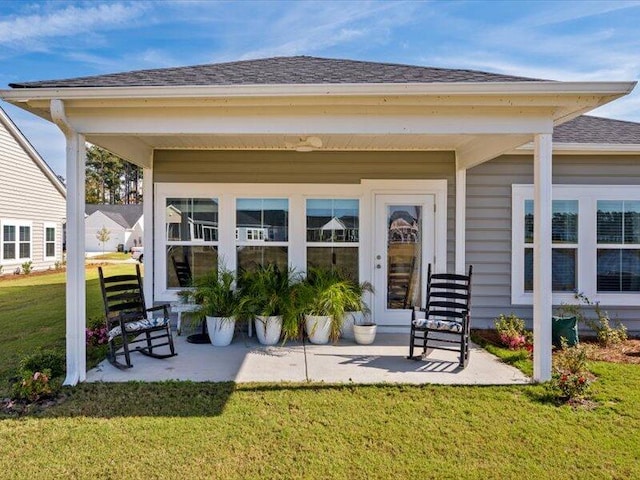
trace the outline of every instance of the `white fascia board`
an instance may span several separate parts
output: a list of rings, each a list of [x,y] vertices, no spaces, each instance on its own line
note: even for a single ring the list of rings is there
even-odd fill
[[[12,102],[23,102],[39,99],[119,99],[148,98],[251,97],[339,96],[404,95],[551,95],[625,95],[632,91],[637,82],[570,82],[537,81],[533,82],[482,82],[374,84],[303,84],[242,85],[152,86],[118,87],[23,88],[0,90],[0,98]]]
[[[595,154],[627,154],[629,155],[640,154],[640,144],[620,144],[598,143],[589,144],[583,143],[553,143],[553,153],[582,155]],[[508,153],[514,154],[531,155],[534,149],[532,143],[527,143]]]

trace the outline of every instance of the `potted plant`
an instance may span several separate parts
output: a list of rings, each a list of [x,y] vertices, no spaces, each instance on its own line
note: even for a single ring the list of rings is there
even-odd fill
[[[353,340],[355,338],[354,333],[354,325],[362,325],[366,324],[371,312],[364,298],[366,293],[374,293],[373,287],[371,283],[367,281],[360,283],[351,279],[346,279],[354,294],[354,300],[358,299],[354,304],[348,305],[340,332],[342,338]]]
[[[239,308],[238,295],[233,287],[235,279],[234,273],[224,268],[215,269],[195,280],[194,285],[193,297],[199,305],[198,313],[205,316],[210,340],[214,346],[226,346],[231,343],[235,328],[236,318]]]
[[[294,302],[294,287],[296,280],[296,275],[292,269],[282,270],[273,264],[259,266],[255,269],[244,271],[239,277],[241,311],[248,319],[255,322],[255,329],[259,342],[264,345],[275,345],[280,339],[284,330],[284,337],[296,336],[298,332],[298,325]]]
[[[311,343],[318,344],[325,344],[331,339],[335,342],[339,337],[340,329],[347,309],[359,303],[357,294],[347,281],[331,269],[311,268],[306,277],[299,285],[297,299],[300,313],[304,316],[305,329]]]

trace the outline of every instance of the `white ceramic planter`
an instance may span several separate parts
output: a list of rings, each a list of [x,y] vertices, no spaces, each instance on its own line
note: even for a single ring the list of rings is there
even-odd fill
[[[340,330],[340,336],[345,339],[354,340],[354,332],[353,328],[354,324],[360,324],[364,323],[364,313],[360,311],[355,311],[351,312],[345,312],[344,320]]]
[[[373,343],[375,339],[377,328],[377,324],[369,324],[361,325],[355,324],[353,328],[356,343],[364,345],[368,345]]]
[[[328,316],[323,316],[305,315],[305,328],[310,342],[314,344],[324,344],[328,343],[330,335],[332,317]]]
[[[278,343],[280,339],[282,330],[282,316],[256,316],[254,322],[256,334],[260,343],[264,345],[274,345]]]
[[[229,345],[232,341],[235,328],[235,318],[231,317],[211,317],[207,316],[206,318],[209,337],[212,345],[221,347]]]

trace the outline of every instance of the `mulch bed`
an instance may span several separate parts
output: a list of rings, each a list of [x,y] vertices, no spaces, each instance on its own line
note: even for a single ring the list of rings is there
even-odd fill
[[[640,339],[629,339],[617,345],[611,346],[606,348],[599,345],[595,339],[591,338],[582,338],[581,343],[586,346],[589,360],[625,364],[640,364]],[[502,347],[499,337],[496,331],[491,329],[473,330],[474,334],[491,344]]]

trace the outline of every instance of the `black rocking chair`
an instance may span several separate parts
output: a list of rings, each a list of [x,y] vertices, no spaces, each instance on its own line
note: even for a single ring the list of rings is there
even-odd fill
[[[432,274],[429,264],[426,301],[426,308],[412,308],[412,315],[410,345],[408,358],[418,360],[427,354],[427,348],[459,352],[459,364],[462,369],[467,366],[469,358],[470,311],[472,266],[469,267],[468,275],[452,274]],[[422,355],[414,356],[414,347],[422,348]],[[417,312],[424,312],[425,318],[417,318]]]
[[[116,367],[122,369],[133,367],[130,358],[130,353],[137,351],[145,355],[157,358],[168,358],[176,355],[170,328],[169,304],[146,309],[145,304],[139,265],[136,265],[136,275],[120,275],[105,277],[103,273],[102,267],[98,267],[102,294],[104,302],[108,335],[108,360]],[[153,350],[168,346],[170,353],[158,354]],[[163,311],[163,317],[153,318],[150,314],[157,311]],[[116,359],[124,355],[126,363],[121,363]],[[145,346],[130,347],[143,341]],[[135,334],[139,338],[132,338]]]

